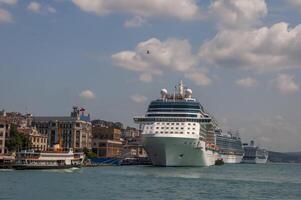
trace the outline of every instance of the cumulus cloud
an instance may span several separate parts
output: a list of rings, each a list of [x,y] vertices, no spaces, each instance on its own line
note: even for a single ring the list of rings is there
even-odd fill
[[[132,18],[126,21],[125,20],[124,26],[128,28],[139,27],[143,25],[147,24],[147,20],[146,20],[143,18],[139,16],[136,16]]]
[[[49,5],[46,6],[34,1],[33,1],[29,3],[27,7],[27,10],[31,12],[38,13],[56,13],[56,9]]]
[[[289,94],[297,92],[299,90],[299,86],[294,79],[294,77],[293,75],[283,74],[279,74],[272,82],[277,89],[282,93],[285,94]]]
[[[211,3],[209,10],[209,16],[217,21],[219,28],[238,28],[251,26],[259,24],[262,18],[264,18],[267,14],[267,6],[265,0],[216,0]]]
[[[0,0],[0,6],[2,4],[13,5],[17,4],[18,0]]]
[[[42,7],[40,3],[32,1],[32,2],[29,3],[27,7],[27,11],[28,10],[32,12],[40,12]]]
[[[185,72],[185,77],[193,81],[196,85],[205,86],[209,85],[213,82],[211,80],[205,73],[198,70],[194,71],[190,71],[186,73]]]
[[[301,67],[301,24],[293,28],[289,28],[288,24],[283,22],[275,24],[271,27],[263,27],[258,29],[246,30],[223,30],[217,33],[214,38],[204,43],[201,47],[199,53],[200,59],[207,64],[205,65],[232,68],[242,68],[262,72],[287,69],[288,68],[294,68]]]
[[[146,101],[148,99],[144,96],[139,94],[135,94],[130,97],[134,102],[138,103],[142,103]]]
[[[95,98],[95,94],[90,90],[85,90],[81,92],[79,96],[84,99],[90,100],[91,99]]]
[[[140,80],[147,82],[151,81],[153,75],[159,75],[166,71],[170,72],[173,71],[179,72],[184,74],[185,76],[199,85],[207,85],[211,83],[211,80],[206,76],[205,72],[201,72],[197,67],[199,61],[196,55],[191,52],[191,47],[190,43],[186,40],[172,39],[168,39],[165,41],[161,41],[156,38],[152,38],[148,40],[139,43],[133,51],[123,51],[112,55],[112,61],[118,66],[124,68],[128,70],[135,71],[140,73]]]
[[[107,15],[113,13],[129,13],[138,16],[146,17],[159,16],[164,16],[177,18],[183,20],[189,20],[197,18],[199,15],[199,8],[195,0],[177,0],[177,3],[173,0],[121,0],[72,0],[72,2],[82,10],[88,12],[98,15]]]
[[[152,80],[152,75],[148,73],[143,73],[139,76],[139,80],[143,82],[151,82]]]
[[[301,0],[288,0],[289,3],[293,6],[299,9],[301,9]]]
[[[13,21],[13,18],[10,12],[4,9],[0,8],[0,24],[3,23],[8,23]]]
[[[243,78],[236,81],[236,84],[241,87],[248,88],[257,86],[258,84],[256,80],[252,78],[248,77],[247,78]]]

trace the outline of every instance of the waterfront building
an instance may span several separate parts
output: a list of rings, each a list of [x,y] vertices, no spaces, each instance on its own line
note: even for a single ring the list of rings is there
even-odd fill
[[[9,137],[10,125],[9,121],[3,116],[0,116],[0,156],[8,153],[8,152],[5,146],[6,141]]]
[[[42,117],[36,116],[32,117],[32,126],[37,128],[40,133],[47,135],[48,147],[53,148],[54,144],[59,144],[63,148],[84,149],[83,148],[91,149],[92,139],[92,125],[90,121],[90,115],[83,109],[79,109],[78,107],[74,106],[70,116],[50,116]]]
[[[92,151],[98,155],[96,156],[100,158],[115,157],[119,157],[121,154],[122,147],[121,136],[121,129],[115,127],[103,126],[103,124],[95,124],[97,125],[93,125],[92,130],[93,139],[92,140],[93,145],[92,147]]]
[[[33,149],[46,151],[47,149],[47,139],[48,139],[47,135],[39,133],[37,129],[34,127],[22,127],[24,128],[19,128],[17,129],[19,133],[26,135],[28,138],[30,143],[28,147],[28,148]]]
[[[122,133],[121,135],[123,139],[129,139],[136,138],[140,136],[140,131],[137,129],[133,127],[127,127],[126,129],[122,129]]]

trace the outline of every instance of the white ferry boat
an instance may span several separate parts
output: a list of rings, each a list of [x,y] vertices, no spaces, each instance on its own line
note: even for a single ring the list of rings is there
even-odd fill
[[[216,160],[220,159],[220,157],[216,145],[206,142],[207,128],[212,126],[212,121],[208,114],[205,112],[203,107],[196,99],[192,98],[192,90],[184,87],[182,81],[176,87],[176,91],[169,95],[166,89],[161,89],[161,98],[158,99],[151,102],[145,115],[140,117],[135,117],[134,121],[139,124],[142,130],[142,143],[154,166],[207,166],[214,165]]]
[[[21,151],[16,154],[16,159],[15,164],[12,168],[19,169],[58,169],[77,168],[81,167],[84,160],[84,153],[76,153],[71,149],[68,150],[70,151],[45,151],[25,150]]]
[[[254,141],[252,140],[248,146],[248,144],[244,144],[244,148],[243,146],[244,151],[244,155],[241,163],[256,164],[264,164],[267,162],[268,158],[268,151],[265,149],[255,145]]]

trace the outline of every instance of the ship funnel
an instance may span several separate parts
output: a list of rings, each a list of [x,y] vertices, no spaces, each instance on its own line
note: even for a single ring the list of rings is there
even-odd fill
[[[254,141],[252,139],[250,142],[250,146],[254,147],[255,145]]]

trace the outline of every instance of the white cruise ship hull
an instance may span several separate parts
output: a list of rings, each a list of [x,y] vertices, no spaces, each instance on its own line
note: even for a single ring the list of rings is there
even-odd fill
[[[200,146],[199,139],[195,138],[168,137],[144,136],[142,141],[145,148],[154,166],[206,166],[213,165],[216,159],[215,160],[216,155],[211,151],[207,151],[203,150],[206,148]]]
[[[250,164],[266,164],[267,162],[267,158],[265,159],[256,158],[254,159],[250,159],[246,160],[248,159],[243,159],[241,163]]]
[[[225,154],[221,154],[221,158],[222,158],[225,164],[234,164],[241,163],[243,156],[244,155],[235,155]]]

